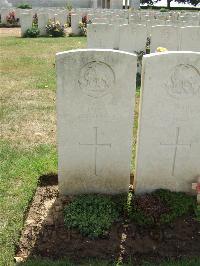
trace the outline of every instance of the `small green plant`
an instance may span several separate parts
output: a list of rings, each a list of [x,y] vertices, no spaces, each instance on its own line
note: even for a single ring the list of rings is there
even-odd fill
[[[24,35],[25,38],[35,38],[39,36],[40,32],[38,28],[37,27],[33,27],[29,29],[28,28]]]
[[[168,12],[169,10],[165,8],[161,8],[160,11],[161,12]]]
[[[36,12],[33,16],[32,26],[34,27],[38,27],[38,17]]]
[[[168,207],[170,211],[168,212],[170,213],[163,214],[161,215],[160,220],[161,223],[170,223],[176,219],[176,218],[184,215],[195,209],[195,197],[187,195],[187,194],[180,192],[173,192],[166,190],[158,190],[153,194],[156,196],[160,198],[162,202],[164,202]]]
[[[46,27],[46,31],[48,35],[48,36],[55,37],[64,37],[65,35],[65,28],[64,26],[60,24],[60,22],[55,20],[54,18],[53,20],[49,20],[49,21]]]
[[[196,210],[195,208],[195,212],[197,219],[197,221],[200,222],[200,205],[197,205]]]
[[[94,238],[105,235],[107,231],[111,227],[112,223],[118,219],[123,208],[124,197],[119,197],[114,200],[111,196],[99,195],[82,195],[77,197],[69,204],[64,208],[64,217],[65,225],[69,228],[73,228],[77,229],[84,235]]]
[[[66,9],[69,11],[71,11],[73,8],[72,4],[69,2],[68,2],[66,6]]]
[[[136,200],[137,198],[131,191],[128,196],[127,209],[128,217],[139,225],[143,226],[148,225],[149,225],[153,224],[153,220],[152,217],[149,216],[144,213],[142,209],[137,206]]]
[[[174,221],[178,217],[182,216],[190,212],[195,210],[195,198],[184,193],[178,192],[173,192],[166,190],[161,189],[156,191],[151,194],[147,194],[139,196],[132,195],[132,203],[129,207],[128,212],[130,219],[135,221],[137,224],[142,225],[168,224]]]
[[[150,54],[150,51],[151,39],[150,37],[147,37],[146,46],[146,54]]]
[[[17,7],[21,9],[32,9],[32,6],[30,4],[26,3],[22,3],[17,6]]]

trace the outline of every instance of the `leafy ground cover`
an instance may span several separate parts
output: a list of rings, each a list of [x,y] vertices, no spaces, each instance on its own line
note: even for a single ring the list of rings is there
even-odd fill
[[[41,258],[56,261],[63,260],[66,256],[69,261],[75,265],[82,265],[89,258],[93,260],[98,258],[98,262],[105,262],[116,265],[120,263],[129,263],[131,258],[131,265],[143,265],[146,260],[157,265],[170,258],[177,262],[184,259],[199,257],[200,247],[200,225],[194,213],[193,198],[182,194],[176,194],[166,191],[158,191],[157,194],[170,200],[169,206],[165,207],[161,201],[157,201],[155,193],[144,196],[140,196],[140,208],[136,211],[134,205],[135,201],[130,199],[130,193],[127,201],[127,195],[116,196],[96,195],[68,196],[59,196],[58,189],[57,175],[48,175],[42,177],[29,210],[23,231],[21,235],[20,242],[17,248],[16,257],[24,260],[28,259]],[[141,225],[141,218],[145,209],[150,217],[156,217],[155,221]],[[167,213],[169,219],[159,224],[156,222]],[[180,207],[174,218],[174,207]],[[193,203],[184,205],[187,200]],[[133,215],[135,211],[137,218]],[[184,201],[180,201],[180,196]]]

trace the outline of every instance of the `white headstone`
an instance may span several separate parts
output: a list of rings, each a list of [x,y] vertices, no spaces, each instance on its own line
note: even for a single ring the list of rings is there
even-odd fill
[[[110,24],[106,24],[102,23],[103,24],[99,24],[91,23],[93,24],[89,24],[87,30],[87,48],[109,49],[113,49],[116,44],[116,41],[117,27]]]
[[[200,125],[199,121],[200,115],[200,53],[184,52],[166,52],[166,53],[146,55],[143,60],[142,81],[142,91],[140,111],[138,141],[136,167],[135,185],[137,193],[149,192],[161,188],[176,191],[191,192],[191,184],[200,173]]]
[[[75,35],[79,35],[81,30],[80,29],[79,24],[82,20],[82,17],[78,14],[72,14],[71,17],[71,23],[72,33]]]
[[[13,5],[10,3],[6,0],[0,0],[0,8],[5,7],[10,7]]]
[[[8,8],[2,8],[0,12],[1,16],[1,23],[6,24],[7,22],[7,16],[8,16],[10,11],[12,10]]]
[[[31,11],[30,13],[21,13],[20,16],[21,32],[21,36],[24,36],[25,32],[29,29],[32,28],[32,23],[33,19]]]
[[[195,51],[200,52],[200,26],[193,26],[189,27],[181,28],[180,33],[181,31],[180,44],[180,50],[183,51]]]
[[[42,36],[46,35],[46,26],[48,23],[49,17],[48,13],[44,14],[46,13],[41,13],[39,14],[38,15],[38,28],[40,31],[40,35]]]
[[[147,39],[147,27],[143,25],[122,25],[121,27],[120,25],[119,42],[119,50],[130,52],[132,52],[132,53],[141,51],[145,50],[146,43]]]
[[[164,47],[168,49],[170,51],[178,51],[179,49],[179,29],[178,27],[166,25],[167,26],[153,26],[151,29],[151,52],[155,52],[158,46],[159,47]]]
[[[130,180],[131,136],[132,136],[133,118],[135,87],[136,66],[137,56],[128,53],[111,50],[75,50],[57,54],[57,109],[58,131],[59,174],[59,186],[61,193],[67,194],[92,193],[120,193],[128,191]]]

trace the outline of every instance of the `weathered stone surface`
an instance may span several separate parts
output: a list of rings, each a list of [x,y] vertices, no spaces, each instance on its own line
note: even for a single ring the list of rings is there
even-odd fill
[[[147,27],[143,25],[122,25],[121,27],[120,25],[119,42],[119,49],[123,51],[132,52],[132,53],[137,52],[144,50],[145,50],[145,47],[147,39]]]
[[[142,100],[140,110],[139,128],[136,167],[135,185],[137,193],[148,192],[159,188],[168,189],[172,191],[177,191],[192,192],[191,186],[192,182],[196,181],[196,177],[200,175],[200,53],[184,52],[166,52],[168,53],[155,54],[144,56],[142,75]]]
[[[131,139],[132,133],[136,69],[136,56],[128,53],[109,50],[75,50],[57,54],[57,102],[58,136],[59,170],[59,186],[61,194],[94,193],[116,193],[127,192],[129,187],[130,178]]]
[[[0,8],[5,7],[10,7],[13,5],[10,3],[6,0],[0,0]]]
[[[170,51],[178,51],[179,49],[179,28],[174,26],[167,25],[165,26],[153,26],[151,29],[151,52],[153,53],[156,51],[157,47],[164,47],[168,49]]]
[[[32,17],[32,13],[30,12],[26,12],[28,13],[21,13],[20,16],[21,30],[21,34],[23,37],[25,33],[28,29],[32,28],[32,22],[33,18]]]
[[[188,26],[190,27],[185,27],[181,28],[180,48],[181,51],[193,51],[200,52],[200,26]]]
[[[114,49],[116,45],[117,46],[119,45],[115,43],[119,40],[117,38],[119,35],[119,27],[118,27],[114,25],[102,23],[103,24],[94,24],[96,23],[88,25],[87,40],[87,46],[88,48],[101,49]]]

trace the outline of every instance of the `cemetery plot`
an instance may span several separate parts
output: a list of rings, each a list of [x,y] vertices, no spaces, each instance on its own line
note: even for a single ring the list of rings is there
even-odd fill
[[[30,207],[17,251],[15,256],[18,261],[41,257],[55,260],[59,260],[67,256],[76,265],[83,262],[89,258],[99,261],[105,260],[109,262],[114,261],[122,262],[127,262],[131,259],[136,265],[141,265],[142,261],[148,261],[154,263],[159,263],[167,258],[176,259],[191,257],[198,257],[200,248],[200,223],[197,222],[194,216],[190,213],[181,218],[177,219],[168,225],[156,226],[151,225],[146,227],[137,225],[137,223],[127,219],[127,216],[123,214],[102,237],[96,238],[90,238],[85,236],[75,229],[67,229],[64,223],[64,217],[63,212],[65,207],[75,200],[75,196],[59,196],[58,183],[57,176],[53,175],[49,176],[42,176],[34,198],[31,203]],[[145,195],[137,199],[137,205],[143,208],[148,216],[153,215],[158,218],[161,213],[165,214],[169,214],[169,208],[161,203],[161,201],[150,195]],[[194,261],[194,265],[198,265],[198,260]],[[113,200],[120,200],[113,196]],[[190,200],[186,198],[186,203]]]
[[[0,185],[3,199],[0,203],[0,215],[3,214],[3,222],[0,220],[0,233],[3,240],[0,246],[0,264],[7,265],[13,261],[15,244],[22,229],[24,210],[28,210],[16,255],[16,261],[39,257],[48,258],[53,260],[67,257],[74,261],[76,265],[84,261],[86,257],[109,261],[127,262],[131,257],[134,264],[139,265],[145,260],[156,264],[167,258],[175,259],[200,257],[200,209],[195,202],[200,200],[199,175],[199,111],[199,54],[188,52],[151,56],[155,61],[145,61],[142,79],[143,88],[140,112],[140,122],[136,178],[136,191],[139,195],[133,193],[133,179],[137,124],[139,88],[136,93],[136,119],[133,114],[136,84],[136,55],[112,50],[81,50],[59,53],[57,57],[58,89],[57,101],[58,113],[59,169],[58,174],[42,176],[37,187],[38,176],[46,173],[57,172],[57,154],[55,146],[55,54],[59,51],[85,46],[86,38],[42,38],[46,33],[46,22],[49,27],[49,35],[58,37],[57,28],[52,35],[51,28],[58,19],[59,36],[64,36],[64,22],[71,22],[70,35],[84,35],[89,31],[88,39],[92,47],[105,48],[121,49],[132,52],[141,52],[137,58],[141,58],[146,48],[147,36],[149,47],[152,24],[166,30],[156,36],[162,35],[163,46],[171,50],[181,49],[198,51],[199,29],[199,15],[181,14],[169,12],[142,12],[118,10],[108,10],[76,9],[72,11],[72,20],[68,21],[70,15],[61,9],[37,8],[30,11],[21,11],[22,33],[35,23],[40,31],[38,39],[6,38],[4,42],[2,87],[0,100],[3,107],[2,117],[0,158],[4,158],[0,168]],[[194,196],[181,193],[172,193],[173,189],[188,192]],[[133,149],[131,155],[131,144],[133,124],[134,123]],[[159,188],[170,189],[157,191],[150,194],[145,193]],[[5,23],[7,11],[3,10],[2,17]],[[95,35],[89,33],[94,31],[99,26],[99,33]],[[105,5],[112,5],[113,1],[103,1]],[[92,24],[87,26],[89,12]],[[82,196],[74,196],[81,193],[92,193]],[[200,261],[194,260],[195,264],[200,265]],[[18,9],[15,16],[20,17]],[[94,24],[101,21],[106,24]],[[151,39],[153,48],[155,39]],[[173,31],[176,27],[178,36]],[[47,23],[49,17],[53,21]]]

